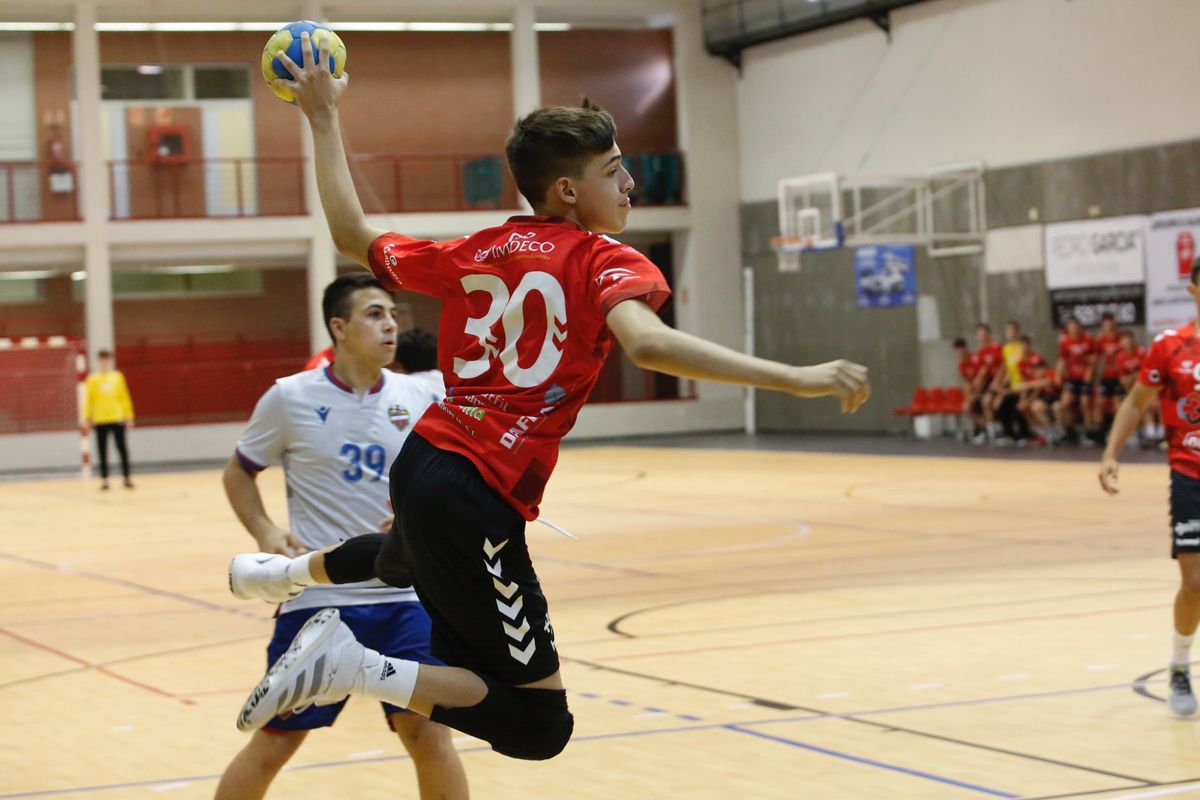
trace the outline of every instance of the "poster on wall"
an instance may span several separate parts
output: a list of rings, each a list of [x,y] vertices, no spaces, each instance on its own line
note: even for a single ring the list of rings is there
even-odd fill
[[[1146,290],[1147,328],[1155,332],[1184,325],[1196,319],[1196,305],[1187,291],[1192,263],[1197,254],[1196,244],[1200,239],[1200,208],[1156,214],[1151,217],[1147,242]]]
[[[1147,218],[1142,215],[1050,224],[1044,227],[1044,243],[1047,286],[1050,290],[1140,284],[1145,280],[1145,245]]]
[[[855,248],[855,262],[857,305],[861,308],[874,308],[916,305],[916,284],[914,247],[910,245],[876,245]]]
[[[1146,317],[1146,293],[1144,284],[1130,284],[1122,286],[1092,287],[1054,290],[1050,292],[1050,302],[1052,322],[1056,328],[1063,328],[1069,318],[1074,317],[1086,328],[1099,327],[1103,314],[1111,313],[1119,326],[1143,325]]]

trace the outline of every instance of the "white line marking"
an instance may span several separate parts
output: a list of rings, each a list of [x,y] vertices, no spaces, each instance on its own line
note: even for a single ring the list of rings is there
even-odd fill
[[[385,750],[379,749],[381,750],[373,750],[356,752],[350,754],[349,758],[354,759],[361,759],[377,757],[386,754]]]
[[[851,696],[851,692],[828,692],[817,695],[817,699],[825,700],[846,698]]]
[[[752,708],[754,704],[747,702],[738,702],[736,703],[731,703],[726,705],[726,709],[737,710],[742,710]]]
[[[667,712],[659,711],[653,712],[647,712],[635,715],[634,719],[650,719],[664,716]]]
[[[1196,791],[1200,790],[1200,782],[1187,785],[1132,794],[1116,796],[1108,799],[1111,800],[1139,800],[1142,798],[1148,798]]]
[[[191,782],[187,781],[180,781],[169,783],[156,785],[150,788],[154,791],[159,792],[172,791],[187,787],[191,785]]]
[[[923,683],[913,684],[907,687],[909,690],[914,692],[940,688],[941,684],[938,682],[929,682],[927,683]]]
[[[998,675],[996,680],[1005,682],[1012,681],[1023,680],[1032,677],[1032,673],[1024,672],[1017,673],[1010,673]]]
[[[1085,669],[1092,672],[1109,671],[1116,669],[1119,665],[1108,663],[1104,664],[1095,664],[1086,666]]]

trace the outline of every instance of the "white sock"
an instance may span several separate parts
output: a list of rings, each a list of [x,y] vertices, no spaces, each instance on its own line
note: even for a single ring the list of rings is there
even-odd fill
[[[1184,636],[1176,631],[1173,634],[1173,642],[1171,664],[1172,667],[1187,667],[1190,662],[1190,651],[1193,639],[1193,635]]]
[[[309,561],[314,554],[309,552],[290,560],[287,565],[285,571],[286,576],[297,586],[308,586],[316,583],[310,572]]]
[[[419,670],[418,662],[390,657],[386,657],[371,649],[365,649],[363,663],[355,682],[353,693],[366,695],[406,709],[411,701]]]

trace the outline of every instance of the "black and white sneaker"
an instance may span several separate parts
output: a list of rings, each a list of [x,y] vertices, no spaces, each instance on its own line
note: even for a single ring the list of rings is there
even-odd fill
[[[1180,716],[1192,716],[1197,710],[1197,701],[1192,689],[1188,667],[1178,667],[1172,666],[1169,671],[1169,694],[1167,700],[1168,706],[1173,713]]]
[[[294,583],[287,575],[287,567],[292,560],[285,555],[262,553],[237,554],[231,561],[228,570],[229,587],[232,594],[239,599],[248,599],[257,598],[272,603],[282,603],[299,595],[304,587]]]
[[[366,651],[342,621],[338,609],[326,608],[314,615],[299,631],[288,649],[270,668],[260,683],[246,700],[237,721],[238,730],[247,731],[259,729],[276,716],[300,710],[310,705],[328,705],[341,701],[349,695],[362,667]]]

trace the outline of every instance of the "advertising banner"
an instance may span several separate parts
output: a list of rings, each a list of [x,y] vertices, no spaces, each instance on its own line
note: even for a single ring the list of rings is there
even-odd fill
[[[1146,326],[1152,332],[1179,327],[1195,319],[1197,315],[1195,303],[1187,291],[1192,263],[1197,254],[1196,244],[1200,239],[1200,208],[1156,214],[1151,217],[1147,242],[1146,289]]]
[[[912,245],[875,245],[855,248],[855,261],[857,304],[860,308],[872,308],[916,305],[916,282],[914,249]]]
[[[1145,243],[1147,218],[1143,216],[1129,216],[1045,225],[1044,239],[1047,286],[1052,290],[1137,284],[1143,284],[1145,279]]]

